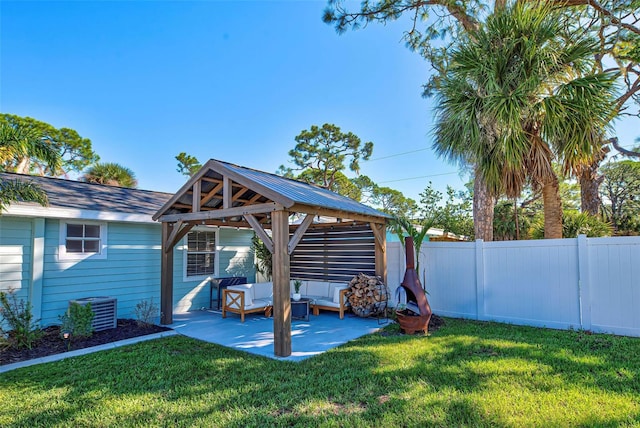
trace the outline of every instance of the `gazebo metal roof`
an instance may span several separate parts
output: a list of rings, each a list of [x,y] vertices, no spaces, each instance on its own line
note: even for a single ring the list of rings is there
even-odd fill
[[[330,211],[338,218],[356,219],[364,216],[376,222],[383,222],[390,216],[375,209],[321,187],[269,173],[217,160],[211,159],[153,216],[154,220],[175,219],[212,220],[215,216],[200,215],[180,216],[179,214],[193,213],[193,186],[200,182],[200,193],[205,196],[200,200],[200,210],[204,212],[222,209],[224,205],[224,188],[223,177],[229,177],[231,189],[227,189],[230,199],[229,209],[263,204],[276,204],[288,209],[295,208],[291,211],[308,213],[316,211],[319,216]],[[243,210],[236,210],[233,217],[237,217]],[[272,211],[269,206],[263,206],[266,212]],[[261,217],[260,213],[254,213]]]

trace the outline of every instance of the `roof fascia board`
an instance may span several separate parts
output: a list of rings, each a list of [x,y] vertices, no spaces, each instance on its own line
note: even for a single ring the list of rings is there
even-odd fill
[[[287,208],[291,206],[295,203],[292,199],[288,198],[283,195],[260,184],[230,169],[222,163],[212,159],[207,164],[214,166],[213,170],[231,178],[233,181],[261,194],[275,202]]]
[[[68,208],[46,207],[29,205],[12,204],[1,214],[3,215],[20,217],[39,218],[75,219],[80,220],[97,220],[122,222],[145,223],[155,224],[156,222],[152,219],[151,215],[130,213],[112,212],[103,211]]]

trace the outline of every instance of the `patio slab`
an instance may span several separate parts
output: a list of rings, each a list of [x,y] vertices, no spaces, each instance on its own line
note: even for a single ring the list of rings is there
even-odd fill
[[[292,353],[289,357],[277,357],[274,353],[273,319],[258,315],[246,315],[244,324],[240,322],[240,318],[232,314],[223,319],[220,312],[209,310],[173,314],[174,323],[168,326],[182,335],[255,354],[286,361],[300,361],[321,353],[364,335],[376,332],[391,322],[382,318],[379,322],[376,318],[360,318],[351,314],[346,314],[341,321],[337,313],[323,312],[319,316],[310,315],[309,321],[294,320],[291,327]]]

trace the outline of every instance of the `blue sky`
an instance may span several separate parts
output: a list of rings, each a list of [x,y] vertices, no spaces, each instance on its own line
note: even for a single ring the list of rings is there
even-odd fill
[[[333,123],[374,144],[373,160],[362,163],[362,172],[381,185],[390,186],[415,199],[430,180],[443,192],[447,183],[460,190],[468,177],[459,175],[457,167],[437,158],[430,148],[433,117],[432,102],[421,97],[421,85],[428,79],[428,64],[406,48],[400,37],[408,24],[371,25],[365,29],[340,35],[321,21],[325,1],[240,1],[226,2],[208,1],[186,2],[150,1],[1,1],[0,6],[0,112],[33,117],[59,127],[70,127],[91,140],[102,161],[124,164],[136,173],[140,188],[173,192],[186,181],[176,170],[175,155],[184,150],[203,161],[214,158],[270,172],[288,160],[287,152],[295,146],[294,137],[314,124]],[[639,134],[636,121],[621,128],[621,144],[630,145]]]

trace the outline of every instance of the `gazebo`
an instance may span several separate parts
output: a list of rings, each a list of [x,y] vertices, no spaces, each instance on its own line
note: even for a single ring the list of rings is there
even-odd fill
[[[346,197],[317,186],[217,160],[211,159],[177,191],[173,197],[152,218],[162,223],[161,298],[161,324],[173,323],[173,248],[195,225],[252,228],[271,252],[273,264],[274,355],[285,357],[291,355],[290,277],[313,280],[340,281],[344,282],[360,272],[380,276],[386,284],[386,222],[390,216]],[[289,218],[295,214],[299,219],[292,225]],[[271,237],[265,230],[271,228]]]

